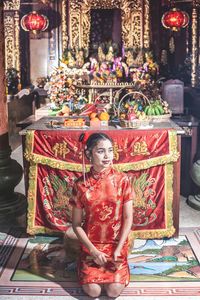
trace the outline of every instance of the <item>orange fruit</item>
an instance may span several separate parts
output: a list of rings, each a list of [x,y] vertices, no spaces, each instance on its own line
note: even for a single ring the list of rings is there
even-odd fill
[[[90,120],[93,122],[99,122],[99,118],[97,117],[95,117]]]
[[[67,113],[69,114],[70,112],[70,108],[67,106],[65,104],[62,108],[61,112],[64,114]]]
[[[110,118],[109,114],[106,112],[101,112],[99,116],[99,119],[102,121],[108,121]]]
[[[97,113],[93,112],[89,115],[90,119],[93,119],[97,117]]]

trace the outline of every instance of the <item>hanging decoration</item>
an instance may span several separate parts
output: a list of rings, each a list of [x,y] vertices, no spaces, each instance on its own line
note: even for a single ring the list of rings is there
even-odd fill
[[[168,11],[164,13],[161,20],[162,24],[165,28],[170,29],[173,31],[178,31],[182,28],[185,28],[189,23],[189,17],[187,13],[186,12],[176,8],[173,8]]]
[[[169,40],[169,51],[171,54],[175,53],[175,41],[174,36],[171,36]]]
[[[41,31],[45,31],[48,28],[49,22],[48,18],[45,16],[36,12],[37,11],[33,11],[23,16],[21,20],[21,27],[26,31],[30,31],[34,33],[35,34]]]

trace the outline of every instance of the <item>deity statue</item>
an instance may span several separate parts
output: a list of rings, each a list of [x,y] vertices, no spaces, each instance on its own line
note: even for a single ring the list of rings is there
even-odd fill
[[[101,62],[105,61],[106,57],[101,46],[99,46],[98,49],[98,59],[99,63],[103,63]]]
[[[140,50],[136,57],[135,62],[136,63],[134,63],[136,67],[139,67],[143,65],[144,61],[143,55],[143,51],[141,50]]]
[[[68,51],[67,60],[66,59],[67,65],[70,69],[71,68],[75,67],[76,62],[71,52],[72,51]]]
[[[145,53],[145,59],[146,61],[143,66],[146,71],[151,75],[154,77],[157,75],[159,68],[158,64],[154,61],[153,56],[154,55],[150,52],[146,52],[148,53]]]
[[[134,60],[132,52],[129,50],[128,50],[126,54],[126,64],[130,67],[134,65],[135,60]]]
[[[110,74],[109,64],[105,62],[102,62],[100,66],[99,72],[100,74],[100,79],[104,82],[106,82],[107,81]]]
[[[84,54],[83,50],[80,50],[76,52],[76,65],[78,68],[82,68],[84,64]]]
[[[112,46],[110,46],[108,52],[106,56],[106,61],[113,62],[114,60],[114,51]]]
[[[95,72],[99,70],[99,64],[97,60],[95,59],[97,58],[91,57],[89,58],[90,62],[90,71]]]

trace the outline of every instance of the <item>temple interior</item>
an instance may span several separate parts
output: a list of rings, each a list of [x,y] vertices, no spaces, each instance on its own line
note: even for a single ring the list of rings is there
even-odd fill
[[[113,164],[116,169],[127,173],[136,192],[132,230],[136,239],[179,237],[180,227],[199,227],[200,207],[200,62],[199,44],[200,40],[200,0],[194,0],[64,0],[5,0],[0,2],[0,178],[0,232],[9,227],[21,228],[24,233],[32,236],[44,234],[62,235],[71,223],[71,208],[69,204],[74,182],[82,173],[83,152],[78,141],[81,133],[103,132],[111,136],[114,142],[114,160]],[[33,299],[32,296],[6,296],[2,294],[1,299]],[[86,159],[84,167],[89,170],[90,162]],[[65,299],[90,299],[85,297],[74,298],[70,296]],[[187,299],[195,299],[192,294],[188,294]],[[153,295],[147,299],[161,299]],[[120,296],[121,300],[134,298]],[[45,298],[53,299],[53,295]]]

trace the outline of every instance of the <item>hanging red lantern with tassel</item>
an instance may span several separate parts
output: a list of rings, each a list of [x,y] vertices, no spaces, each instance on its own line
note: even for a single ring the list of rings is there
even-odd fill
[[[189,17],[187,13],[176,8],[173,8],[169,11],[164,13],[161,20],[162,24],[165,28],[170,29],[173,31],[178,31],[182,28],[184,28],[188,25],[189,21]]]
[[[26,31],[30,31],[34,33],[35,34],[41,31],[45,31],[47,28],[49,24],[49,21],[47,17],[43,15],[38,13],[35,11],[29,13],[28,14],[23,16],[21,20],[21,27]]]

